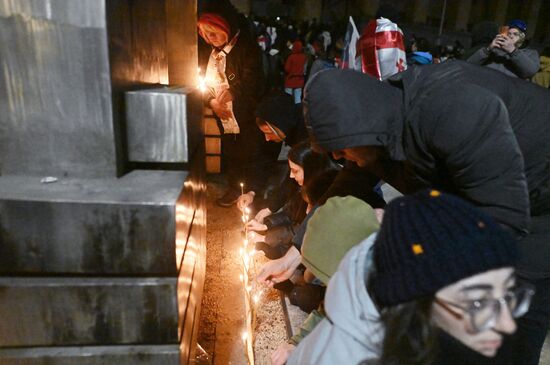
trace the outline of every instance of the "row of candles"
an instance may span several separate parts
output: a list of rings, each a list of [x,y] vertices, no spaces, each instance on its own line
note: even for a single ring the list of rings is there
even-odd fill
[[[243,228],[244,236],[243,245],[239,250],[241,261],[241,270],[240,279],[243,284],[244,288],[245,316],[245,329],[242,335],[242,339],[245,346],[245,352],[249,365],[254,365],[254,353],[253,349],[254,337],[254,332],[256,325],[256,309],[261,299],[264,290],[253,280],[256,273],[256,266],[255,259],[256,251],[254,248],[250,249],[250,244],[248,238],[247,224],[250,219],[250,210],[248,207],[243,210],[241,219],[243,224]],[[242,196],[244,193],[244,184],[240,182],[241,192]]]
[[[244,320],[245,324],[245,329],[242,334],[242,338],[245,348],[245,355],[249,365],[254,365],[254,352],[253,348],[254,338],[254,331],[256,323],[256,308],[264,291],[253,281],[256,267],[254,258],[256,253],[254,248],[250,249],[249,246],[247,224],[250,219],[250,210],[248,207],[243,210],[241,219],[243,224],[243,232],[244,234],[243,245],[239,250],[241,262],[241,269],[240,280],[243,284],[244,290],[245,316]],[[201,75],[201,69],[198,67],[198,88],[203,94],[207,88],[204,76]],[[244,183],[240,183],[241,195],[244,195]]]

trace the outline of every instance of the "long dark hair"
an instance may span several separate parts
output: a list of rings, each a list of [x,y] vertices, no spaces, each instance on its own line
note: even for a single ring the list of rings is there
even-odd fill
[[[381,320],[385,329],[385,334],[383,342],[382,354],[380,363],[386,365],[421,365],[430,364],[435,358],[437,330],[431,319],[431,313],[433,297],[426,297],[417,300],[385,308],[381,310]]]
[[[337,166],[330,158],[327,154],[314,152],[312,149],[309,141],[303,141],[292,147],[288,154],[288,159],[292,162],[303,168],[304,172],[304,177],[303,186],[304,186],[317,176],[331,170],[336,170]]]
[[[307,184],[304,184],[301,190],[302,197],[304,201],[311,205],[320,205],[324,204],[327,198],[325,195],[334,181],[339,171],[335,169],[322,172],[318,174],[313,178],[309,180]]]

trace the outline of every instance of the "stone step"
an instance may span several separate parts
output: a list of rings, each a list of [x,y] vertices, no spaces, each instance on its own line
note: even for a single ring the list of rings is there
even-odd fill
[[[180,354],[179,347],[176,343],[175,345],[143,345],[121,346],[96,346],[62,347],[44,347],[30,348],[0,349],[0,363],[3,365],[177,365],[189,363],[186,359],[180,360]]]
[[[35,177],[0,176],[0,275],[48,275],[53,274],[118,275],[177,276],[182,258],[176,255],[176,232],[180,231],[184,247],[197,205],[198,197],[202,192],[189,181],[184,184],[188,173],[181,171],[141,171],[137,170],[119,179],[60,179],[56,182],[45,184]]]
[[[59,346],[82,345],[135,344],[175,344],[179,343],[178,328],[177,278],[169,278],[13,278],[1,277],[0,282],[0,347]],[[186,303],[182,303],[184,311]]]

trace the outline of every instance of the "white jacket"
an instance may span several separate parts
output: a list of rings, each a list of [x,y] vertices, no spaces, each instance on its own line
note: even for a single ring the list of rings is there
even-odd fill
[[[384,334],[382,325],[379,321],[379,314],[366,289],[366,270],[372,263],[372,253],[371,249],[377,234],[373,234],[349,251],[340,264],[338,269],[329,282],[325,296],[325,310],[327,314],[327,318],[320,322],[310,334],[301,341],[288,360],[286,365],[353,365],[369,359],[379,359],[381,352],[381,343]]]

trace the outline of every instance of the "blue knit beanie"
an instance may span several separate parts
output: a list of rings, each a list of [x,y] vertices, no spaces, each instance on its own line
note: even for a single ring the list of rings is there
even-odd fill
[[[424,190],[417,193],[396,199],[387,206],[381,228],[374,245],[374,260],[375,270],[371,276],[370,287],[379,305],[390,306],[414,300],[426,296],[433,295],[440,289],[467,277],[493,269],[514,265],[517,254],[516,240],[499,226],[491,217],[471,204],[455,196],[435,190]]]
[[[514,20],[510,20],[507,24],[510,28],[515,28],[519,30],[524,33],[526,33],[527,29],[527,25],[526,24],[523,20],[519,19],[512,19]]]

